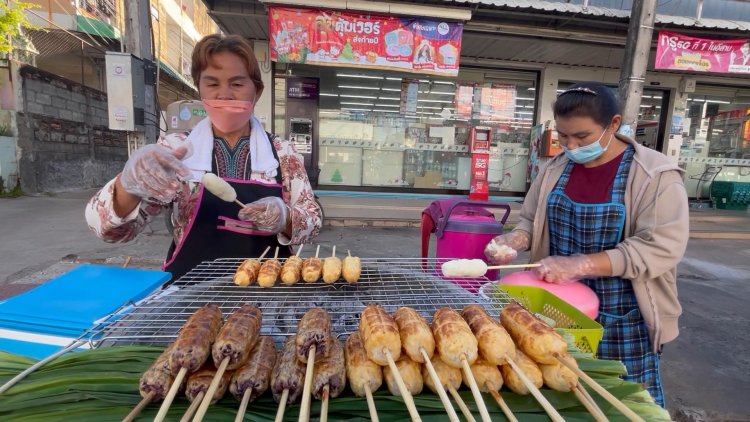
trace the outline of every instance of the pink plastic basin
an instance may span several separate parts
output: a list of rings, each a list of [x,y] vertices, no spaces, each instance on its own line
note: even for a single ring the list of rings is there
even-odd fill
[[[572,305],[591,318],[594,319],[598,316],[599,300],[594,291],[580,281],[574,281],[567,284],[558,284],[550,283],[540,280],[530,271],[523,271],[508,274],[502,277],[498,283],[502,285],[517,285],[538,287],[546,290]]]

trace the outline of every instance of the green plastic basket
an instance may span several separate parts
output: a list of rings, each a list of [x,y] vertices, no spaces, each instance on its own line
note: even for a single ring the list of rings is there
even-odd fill
[[[541,288],[528,286],[493,284],[491,288],[484,289],[484,294],[491,296],[503,294],[498,290],[504,290],[533,313],[555,321],[555,328],[563,331],[573,336],[577,348],[584,352],[591,353],[595,355],[603,334],[603,327],[598,323],[573,306],[548,291]]]

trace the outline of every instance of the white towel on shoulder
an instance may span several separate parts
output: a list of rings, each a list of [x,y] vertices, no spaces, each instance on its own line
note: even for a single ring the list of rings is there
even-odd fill
[[[204,173],[211,171],[211,165],[213,157],[214,136],[210,120],[206,117],[196,125],[185,140],[192,144],[192,154],[182,161],[193,172],[193,181],[200,181]],[[272,143],[259,120],[254,115],[251,119],[251,132],[249,146],[252,174],[258,174],[266,179],[274,179],[278,173],[279,162],[274,156]]]

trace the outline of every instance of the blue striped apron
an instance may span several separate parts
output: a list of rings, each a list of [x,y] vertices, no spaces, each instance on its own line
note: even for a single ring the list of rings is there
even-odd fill
[[[609,203],[587,204],[575,202],[564,193],[574,164],[571,160],[550,195],[547,203],[548,223],[550,234],[550,256],[567,256],[581,254],[593,254],[614,248],[622,240],[626,213],[624,197],[629,170],[633,159],[634,149],[630,145],[626,150],[616,174]],[[664,407],[664,400],[660,377],[658,354],[653,352],[647,328],[639,309],[631,282],[617,277],[602,277],[581,280],[594,290],[600,301],[600,310],[597,320],[604,328],[604,334],[597,351],[598,358],[623,362],[629,372],[623,379],[643,384],[657,403]]]

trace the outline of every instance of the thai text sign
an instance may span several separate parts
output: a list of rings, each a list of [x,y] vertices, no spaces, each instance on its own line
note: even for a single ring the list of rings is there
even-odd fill
[[[663,69],[704,72],[727,73],[750,73],[750,40],[745,39],[731,40],[715,40],[690,37],[660,30],[658,40],[655,64],[655,69]]]
[[[269,8],[269,24],[271,55],[272,60],[287,63],[304,63],[321,65],[395,69],[450,76],[456,76],[458,72],[463,24],[418,18],[371,15],[313,9],[273,7]]]

